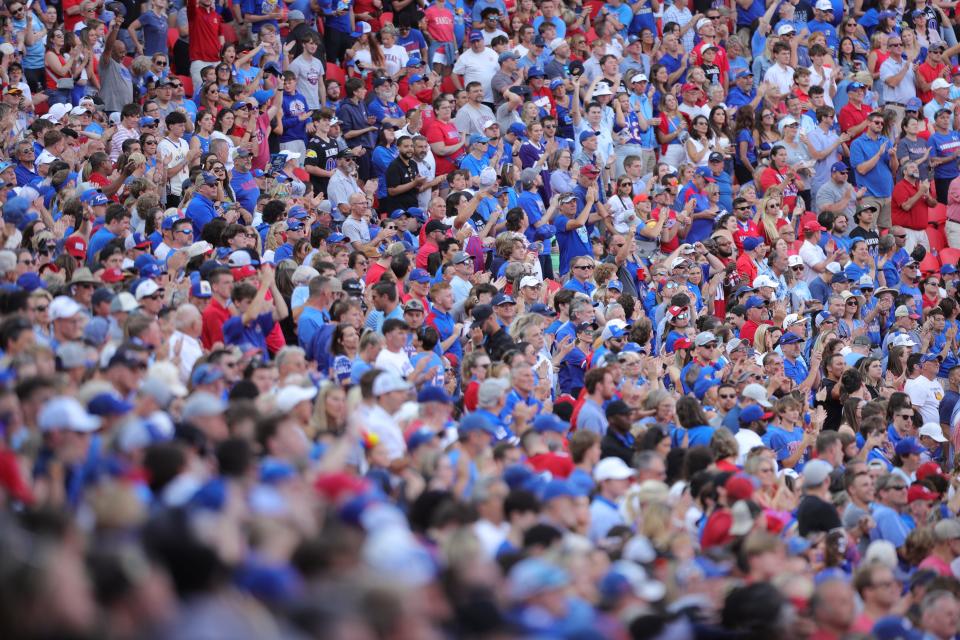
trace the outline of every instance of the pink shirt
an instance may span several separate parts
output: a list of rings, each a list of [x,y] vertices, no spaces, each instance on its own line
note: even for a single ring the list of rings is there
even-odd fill
[[[426,21],[427,33],[434,41],[440,42],[455,43],[454,24],[454,18],[452,12],[439,3],[434,3],[424,11],[424,16]]]
[[[918,566],[919,569],[932,569],[942,576],[948,576],[952,577],[952,572],[949,564],[939,557],[934,555],[930,555],[920,562]]]

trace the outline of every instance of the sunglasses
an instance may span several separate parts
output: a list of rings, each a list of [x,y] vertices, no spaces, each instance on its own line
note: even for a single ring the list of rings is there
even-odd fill
[[[737,396],[734,394],[718,394],[719,399],[736,399]]]
[[[163,60],[159,61],[154,61],[154,64],[158,66],[164,67],[168,65],[167,61]]]
[[[595,266],[591,265],[580,265],[575,267],[574,268],[574,269],[583,270],[593,270]]]
[[[46,312],[48,308],[48,304],[43,306],[38,306],[33,309],[34,312],[43,313],[41,312]]]

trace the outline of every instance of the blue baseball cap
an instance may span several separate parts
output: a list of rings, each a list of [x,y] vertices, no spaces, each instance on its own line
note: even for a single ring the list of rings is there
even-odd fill
[[[529,309],[530,312],[547,317],[554,317],[558,314],[556,311],[547,305],[542,303],[534,303]]]
[[[215,186],[218,182],[218,178],[211,172],[204,171],[200,173],[201,183],[208,186]]]
[[[920,360],[920,364],[928,363],[929,362],[936,361],[940,362],[941,358],[939,354],[931,353],[927,353],[922,356]]]
[[[763,408],[755,404],[751,404],[742,409],[738,417],[740,424],[747,424],[753,422],[763,420],[766,413]]]
[[[596,132],[591,129],[589,129],[580,133],[579,140],[581,144],[586,140],[597,136]]]
[[[216,366],[208,364],[200,364],[194,371],[191,377],[191,385],[195,387],[199,385],[211,384],[218,381],[223,378],[223,372]]]
[[[941,275],[949,275],[957,273],[957,269],[954,265],[950,264],[946,264],[942,266],[940,271]]]
[[[415,68],[424,66],[424,62],[422,60],[419,56],[411,56],[405,66],[408,68]],[[482,40],[482,33],[481,38]]]
[[[872,636],[879,640],[922,640],[924,637],[924,633],[918,629],[913,627],[912,623],[905,617],[895,616],[887,616],[877,620],[872,629]]]
[[[337,243],[342,242],[346,240],[346,236],[340,233],[335,232],[331,234],[327,238],[327,243]]]
[[[530,68],[527,72],[527,78],[529,79],[537,77],[542,78],[546,76],[543,69],[535,66]]]
[[[116,394],[112,392],[104,392],[96,395],[88,402],[88,412],[92,415],[100,417],[125,415],[133,409],[133,405],[123,400]]]
[[[477,30],[470,31],[469,40],[471,42],[484,40],[482,32]]]
[[[47,286],[44,280],[36,272],[26,272],[16,279],[16,286],[29,292],[39,289],[46,289]]]
[[[419,74],[413,74],[408,77],[408,85],[411,85],[417,82],[420,82],[425,80],[423,76]],[[410,66],[410,63],[407,64]]]
[[[305,219],[309,217],[309,213],[300,205],[295,205],[297,206],[292,207],[287,214],[288,219],[293,218],[300,220]]]
[[[554,90],[560,87],[565,85],[564,80],[560,78],[556,78],[550,81],[549,86],[550,90]]]
[[[274,90],[259,90],[253,93],[252,96],[257,102],[261,106],[267,103],[271,99],[273,98],[275,94]]]
[[[525,125],[521,123],[513,123],[508,127],[508,132],[515,135],[520,136],[526,135],[527,130]]]
[[[476,413],[471,413],[463,418],[458,425],[458,432],[462,434],[477,431],[483,431],[495,437],[497,433],[496,429],[487,418]]]
[[[210,284],[205,280],[198,280],[191,285],[190,294],[193,297],[200,299],[208,299],[212,297],[212,289]]]
[[[839,161],[834,163],[831,167],[831,172],[849,172],[849,167],[845,162]]]
[[[295,219],[287,219],[287,231],[299,231],[304,228],[304,224],[301,220]]]
[[[482,134],[471,134],[469,138],[469,143],[470,145],[483,143],[484,145],[490,141],[489,137]]]
[[[712,388],[721,385],[722,380],[717,378],[701,377],[694,383],[694,394],[699,400],[703,400],[707,392]]]
[[[532,427],[536,433],[551,432],[565,434],[569,428],[571,426],[553,413],[542,413],[533,420]]]
[[[900,440],[895,447],[895,453],[899,456],[918,454],[924,453],[927,450],[913,437],[907,437]]]
[[[389,214],[389,218],[395,220],[400,218],[407,214],[404,209],[395,209]]]
[[[144,116],[139,119],[139,126],[140,128],[152,126],[158,124],[158,120],[150,116]]]
[[[735,79],[739,79],[745,77],[753,77],[754,74],[750,70],[745,68],[746,69],[741,69],[735,74]]]
[[[156,263],[147,263],[139,271],[140,278],[159,278],[164,274],[163,269]]]
[[[747,300],[744,307],[748,310],[755,308],[759,308],[764,307],[767,303],[764,299],[758,296],[750,296]]]
[[[186,219],[178,215],[173,215],[165,217],[162,221],[161,226],[162,230],[170,230],[177,222],[181,220],[185,220]]]
[[[412,451],[422,445],[432,441],[436,438],[437,434],[427,427],[421,427],[410,434],[406,441],[408,451]]]
[[[763,238],[756,236],[748,236],[743,238],[742,243],[745,251],[752,251],[764,243]]]
[[[567,480],[559,479],[552,479],[545,486],[541,498],[541,502],[545,504],[555,499],[566,497],[573,498],[583,497],[584,495],[581,489]]]
[[[782,345],[799,343],[803,342],[803,338],[793,333],[787,333],[782,335],[779,342]]]
[[[506,304],[516,304],[514,298],[509,295],[503,293],[499,293],[491,300],[491,305],[495,307]]]
[[[426,385],[418,392],[417,399],[417,403],[436,402],[444,404],[451,404],[453,401],[447,392],[441,387],[433,385]]]
[[[920,111],[922,107],[922,103],[920,99],[916,97],[912,97],[906,101],[905,106],[905,111]]]
[[[846,91],[848,93],[852,91],[865,89],[865,85],[859,82],[852,82],[847,86]]]
[[[705,179],[709,182],[715,182],[716,180],[712,172],[708,167],[702,166],[695,169],[695,174]]]
[[[430,282],[432,278],[428,272],[423,269],[418,268],[411,271],[409,277],[410,281],[421,283],[426,283]]]
[[[406,210],[407,214],[423,222],[426,218],[426,212],[422,208],[416,207],[411,207]]]

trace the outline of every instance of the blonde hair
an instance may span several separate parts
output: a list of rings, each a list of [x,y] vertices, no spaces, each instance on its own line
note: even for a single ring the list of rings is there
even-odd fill
[[[275,250],[283,243],[283,239],[278,235],[285,232],[286,232],[288,228],[285,221],[279,221],[270,226],[268,232],[267,237],[266,250]]]
[[[782,189],[772,187],[767,189],[763,197],[757,205],[761,215],[761,223],[763,227],[764,233],[768,238],[773,239],[779,237],[779,231],[776,225],[777,218],[767,213],[767,205],[771,202],[776,202],[782,204]]]

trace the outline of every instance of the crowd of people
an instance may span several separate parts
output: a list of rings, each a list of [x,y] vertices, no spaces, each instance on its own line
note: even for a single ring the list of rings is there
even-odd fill
[[[960,631],[960,54],[954,4],[945,0],[588,0],[146,0],[3,0],[0,16],[0,633],[8,639],[271,638],[544,638],[810,640],[953,640]]]

